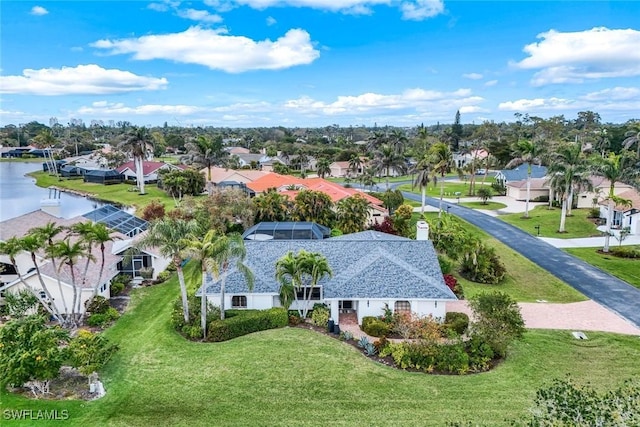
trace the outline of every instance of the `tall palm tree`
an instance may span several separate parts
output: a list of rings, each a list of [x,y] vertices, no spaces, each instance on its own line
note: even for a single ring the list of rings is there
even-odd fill
[[[44,243],[42,236],[30,232],[19,240],[21,249],[29,253],[41,286],[48,300],[52,302],[51,306],[50,306],[52,313],[61,326],[64,326],[65,322],[64,316],[59,311],[50,292],[46,283],[42,276],[40,269],[40,265],[37,259],[37,252],[43,249]]]
[[[357,176],[363,165],[363,164],[362,160],[360,156],[356,154],[352,154],[349,160],[349,169],[353,174],[353,176]]]
[[[594,162],[594,173],[607,179],[610,183],[609,191],[606,199],[608,202],[606,224],[605,243],[603,248],[603,252],[609,252],[610,237],[612,226],[614,209],[617,201],[622,201],[615,195],[615,185],[619,182],[625,182],[630,183],[637,179],[639,173],[637,165],[637,158],[628,152],[623,152],[620,154],[610,153],[608,157],[604,158],[595,157]]]
[[[247,283],[247,287],[250,292],[253,291],[254,279],[253,273],[244,263],[246,256],[246,249],[241,235],[237,233],[233,233],[228,235],[219,235],[212,243],[211,252],[211,256],[207,261],[215,279],[220,280],[220,292],[221,298],[220,307],[221,319],[225,319],[225,289],[226,279],[233,268],[240,272],[244,277]]]
[[[4,241],[0,241],[0,254],[8,256],[9,260],[15,271],[22,285],[36,297],[38,301],[52,316],[54,313],[52,309],[41,297],[39,292],[27,284],[24,276],[20,271],[18,267],[16,258],[24,249],[20,238],[13,237]]]
[[[389,182],[390,170],[393,168],[396,172],[401,174],[406,171],[406,163],[404,157],[399,153],[396,150],[391,144],[382,144],[374,154],[374,158],[372,161],[372,165],[377,173],[385,172],[386,180],[386,189],[390,188]]]
[[[134,163],[136,170],[136,180],[140,195],[145,194],[144,185],[144,174],[143,170],[144,160],[147,158],[148,154],[153,152],[152,139],[148,130],[144,127],[133,127],[126,133],[124,141],[117,147],[127,152],[133,157]]]
[[[185,260],[184,252],[188,245],[187,237],[198,235],[200,231],[196,220],[186,221],[182,219],[165,218],[152,222],[149,228],[136,245],[141,248],[150,247],[157,247],[162,255],[171,259],[177,271],[181,292],[184,318],[185,322],[189,323],[189,313],[187,292],[183,269],[183,264]]]
[[[207,308],[208,308],[206,292],[207,276],[212,274],[211,266],[213,245],[217,236],[216,235],[214,230],[209,230],[202,239],[192,238],[188,240],[188,246],[184,253],[198,262],[201,269],[201,327],[203,334],[203,339],[206,339],[207,329]]]
[[[391,144],[396,150],[399,154],[403,154],[405,150],[408,140],[403,130],[397,129],[393,129],[389,135],[389,139]]]
[[[426,189],[428,185],[431,180],[432,172],[432,167],[431,158],[429,155],[425,154],[423,158],[415,165],[414,171],[417,172],[412,184],[412,188],[419,186],[421,190],[421,215],[424,216],[424,213],[426,201]]]
[[[535,142],[531,140],[519,140],[513,147],[514,158],[505,166],[509,169],[525,163],[527,164],[527,172],[526,195],[525,212],[524,217],[529,219],[529,210],[530,194],[532,171],[532,164],[534,163],[541,164],[540,154],[541,156],[541,150]]]
[[[367,141],[366,149],[368,153],[375,152],[382,144],[387,144],[389,140],[387,135],[383,132],[379,131],[374,131],[372,135],[370,135]]]
[[[444,177],[454,169],[454,164],[453,153],[447,144],[440,142],[433,145],[429,151],[429,156],[432,167],[431,175],[435,178],[439,176],[441,188],[440,189],[439,212],[438,216],[441,217],[443,209],[442,204],[443,204],[444,186]]]
[[[627,126],[630,130],[625,133],[625,139],[623,142],[623,146],[625,149],[629,149],[635,144],[637,148],[637,157],[640,158],[640,120],[635,120],[628,123]]]
[[[55,243],[54,242],[53,251],[56,257],[60,259],[61,263],[58,267],[58,275],[60,275],[62,268],[66,266],[69,271],[69,276],[71,280],[71,284],[73,291],[73,299],[70,316],[70,321],[72,325],[76,325],[77,320],[76,315],[80,311],[81,295],[78,294],[77,275],[76,267],[80,258],[84,257],[93,258],[93,256],[86,251],[84,244],[78,241],[72,243],[69,236],[64,239]]]
[[[45,254],[52,264],[54,271],[58,271],[56,258],[54,248],[55,243],[53,239],[62,232],[65,228],[50,220],[46,225],[30,229],[28,233],[37,235],[43,242]],[[69,312],[67,307],[66,300],[62,287],[60,276],[56,274],[56,279],[65,315],[68,316]]]
[[[317,168],[317,173],[320,178],[324,178],[326,175],[330,175],[331,173],[330,164],[329,160],[325,158],[320,158],[322,159],[319,159],[316,166]]]
[[[199,135],[192,141],[184,145],[188,151],[185,159],[189,162],[195,163],[207,169],[207,189],[210,194],[212,190],[211,173],[211,166],[223,165],[229,153],[224,150],[223,142],[221,134],[211,138],[205,135]]]
[[[552,175],[552,181],[553,187],[557,188],[562,200],[562,208],[560,224],[558,232],[562,233],[565,232],[566,218],[570,213],[571,206],[573,199],[574,190],[584,188],[589,186],[591,182],[587,179],[588,169],[580,145],[575,143],[568,143],[558,147],[553,155],[549,169],[549,174]]]
[[[294,300],[298,302],[297,307],[298,312],[303,319],[307,316],[309,309],[309,301],[311,300],[313,289],[322,278],[326,276],[332,277],[332,272],[326,258],[322,254],[316,253],[311,253],[301,249],[296,255],[291,250],[276,262],[276,279],[281,285],[281,294],[288,294],[282,289],[293,289]],[[298,291],[302,291],[304,304],[299,304]]]

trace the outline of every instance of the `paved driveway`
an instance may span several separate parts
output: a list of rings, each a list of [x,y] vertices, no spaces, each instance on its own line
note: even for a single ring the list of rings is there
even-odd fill
[[[456,204],[444,203],[444,209],[449,208],[449,212],[479,227],[505,244],[567,283],[588,297],[628,320],[637,327],[640,327],[640,290],[617,278],[579,259],[574,257],[551,245],[517,228],[498,219]],[[420,195],[404,192],[405,199],[420,201]],[[427,204],[438,207],[439,199],[427,198]]]

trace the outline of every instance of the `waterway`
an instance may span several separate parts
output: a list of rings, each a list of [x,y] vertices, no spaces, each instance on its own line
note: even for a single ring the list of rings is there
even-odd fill
[[[41,200],[46,199],[53,196],[53,192],[47,189],[36,186],[36,180],[26,175],[35,171],[42,170],[42,163],[11,162],[0,162],[0,222],[40,209]],[[63,192],[56,195],[61,201],[61,217],[70,218],[87,213],[103,205],[103,203],[84,197]]]

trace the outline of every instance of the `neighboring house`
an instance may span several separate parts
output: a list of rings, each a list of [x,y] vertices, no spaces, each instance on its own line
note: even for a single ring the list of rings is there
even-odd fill
[[[481,167],[480,163],[488,157],[489,153],[485,150],[479,149],[481,150],[472,150],[468,152],[458,152],[454,153],[453,158],[455,163],[458,168],[461,168],[471,163],[475,160],[477,168]]]
[[[612,226],[612,230],[618,230],[629,227],[631,235],[640,235],[640,194],[636,189],[630,188],[616,195],[623,199],[625,199],[631,202],[631,206],[626,206],[618,205],[614,207]],[[600,202],[600,218],[607,218],[608,214],[608,203],[605,199]],[[606,231],[606,226],[601,226],[597,228],[601,231]]]
[[[360,324],[364,316],[381,316],[384,308],[388,307],[395,312],[404,312],[444,319],[446,312],[446,303],[457,299],[451,290],[446,286],[433,245],[429,240],[413,240],[373,231],[367,231],[323,240],[295,240],[245,241],[247,256],[244,264],[254,272],[255,280],[253,292],[249,292],[243,275],[234,269],[225,281],[225,307],[237,309],[266,309],[280,306],[279,293],[280,284],[275,280],[276,262],[290,251],[296,253],[300,250],[321,253],[326,257],[334,276],[320,280],[317,287],[299,291],[300,297],[303,291],[311,292],[310,306],[316,303],[325,303],[330,307],[332,319],[340,323],[342,317],[356,315]],[[206,288],[207,299],[210,303],[220,306],[220,283],[209,279]],[[296,304],[306,304],[302,301],[294,302],[290,309],[297,309]],[[202,294],[202,287],[197,293]]]
[[[124,176],[115,170],[96,169],[94,170],[86,171],[83,175],[84,182],[97,183],[105,185],[122,183],[124,180]]]
[[[331,182],[321,178],[309,178],[303,179],[292,176],[270,173],[252,182],[247,183],[247,187],[254,191],[257,195],[273,188],[293,200],[300,190],[310,190],[323,192],[329,196],[334,203],[336,203],[345,198],[358,194],[370,202],[369,221],[372,223],[382,221],[384,217],[388,215],[388,211],[383,206],[383,202],[367,193],[353,188],[346,188],[336,183]]]
[[[160,172],[164,170],[177,170],[184,169],[178,166],[162,162],[143,161],[143,177],[145,184],[154,183],[158,181]],[[130,161],[116,168],[116,171],[122,174],[127,181],[136,181],[136,167],[134,161]]]
[[[509,182],[520,181],[528,179],[528,164],[525,163],[513,169],[507,169],[501,170],[497,172],[495,178],[496,182],[500,183],[506,187]],[[547,174],[547,169],[545,166],[537,165],[532,165],[531,178],[544,178]]]
[[[250,150],[246,148],[242,147],[228,147],[226,150],[231,154],[249,154],[250,152]]]
[[[322,240],[331,236],[331,229],[322,225],[312,222],[304,222],[261,222],[251,227],[242,234],[243,240],[258,240],[262,241],[267,240]]]
[[[157,279],[159,273],[165,270],[171,262],[171,259],[161,255],[158,248],[139,248],[135,245],[144,234],[144,233],[133,238],[114,242],[112,249],[113,254],[120,257],[121,261],[117,265],[118,272],[131,277],[134,283],[139,283],[145,279]]]
[[[362,174],[364,165],[359,166],[355,172],[351,169],[348,161],[338,161],[330,164],[330,175],[333,177],[350,177]]]
[[[223,183],[230,182],[246,184],[262,177],[268,174],[268,172],[244,169],[240,170],[229,169],[225,168],[212,166],[208,172],[207,168],[199,170],[205,177],[208,181],[209,173],[211,176],[211,182],[214,186],[218,186]]]
[[[78,263],[74,268],[75,282],[80,293],[81,307],[81,312],[84,312],[84,303],[94,296],[94,285],[97,289],[97,294],[110,299],[110,291],[109,287],[111,279],[118,274],[117,265],[121,257],[112,253],[112,248],[116,240],[127,237],[115,231],[112,235],[115,241],[105,243],[105,260],[104,271],[100,279],[101,254],[94,248],[95,261],[90,261],[88,270],[85,275],[85,259],[80,259]],[[40,253],[36,260],[44,282],[52,297],[50,303],[55,304],[59,312],[65,312],[65,302],[67,307],[66,312],[70,312],[74,292],[73,281],[70,267],[65,264],[59,264],[55,266]],[[14,236],[21,237],[27,234],[31,228],[43,226],[50,222],[54,222],[59,225],[69,226],[88,219],[81,217],[77,217],[69,219],[62,219],[39,210],[0,223],[0,240],[5,241]],[[27,286],[40,294],[41,298],[47,298],[42,287],[29,254],[25,252],[16,257],[16,264]],[[25,284],[19,279],[15,271],[6,271],[13,274],[1,274],[0,297],[4,296],[7,291],[16,292],[25,289]],[[8,257],[2,254],[0,261],[4,264],[10,264]]]
[[[550,188],[548,184],[548,180],[545,178],[532,178],[530,182],[530,201],[534,201],[538,199],[541,201],[547,201],[550,196]],[[507,183],[506,188],[506,195],[516,200],[523,201],[527,199],[527,180],[512,181]]]
[[[593,188],[592,192],[585,190],[580,192],[576,195],[577,201],[577,208],[588,208],[597,207],[599,202],[608,196],[610,189],[610,181],[600,176],[592,176],[588,178]],[[616,182],[614,188],[614,194],[617,195],[632,188],[630,185],[619,182]]]

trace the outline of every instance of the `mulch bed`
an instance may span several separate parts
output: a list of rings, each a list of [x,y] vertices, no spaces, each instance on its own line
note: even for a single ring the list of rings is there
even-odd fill
[[[75,369],[68,367],[62,367],[58,378],[51,380],[48,394],[35,396],[29,388],[24,387],[12,388],[7,388],[11,392],[17,394],[29,399],[62,400],[92,400],[98,396],[94,393],[90,393],[89,388],[89,382],[88,377],[82,374]]]

